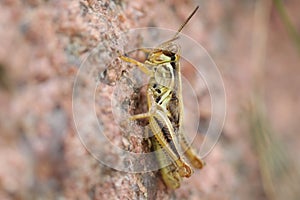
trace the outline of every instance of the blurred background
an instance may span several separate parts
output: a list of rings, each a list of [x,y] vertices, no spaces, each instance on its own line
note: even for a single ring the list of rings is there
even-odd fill
[[[0,199],[208,199],[258,199],[262,200],[285,199],[299,199],[300,173],[299,144],[300,92],[300,3],[295,0],[230,0],[192,1],[166,0],[162,1],[94,0],[66,1],[52,0],[48,1],[36,0],[1,0],[0,5],[0,179]],[[216,63],[223,77],[227,98],[227,117],[221,137],[213,152],[206,158],[206,167],[183,182],[182,187],[174,192],[165,188],[157,174],[147,174],[152,178],[149,184],[143,181],[143,175],[117,172],[101,165],[84,149],[77,136],[72,117],[72,89],[75,76],[81,62],[98,43],[131,28],[155,26],[176,30],[197,5],[201,7],[183,32],[199,42],[208,52]],[[208,119],[210,114],[203,106],[202,110]],[[122,140],[122,136],[116,135],[116,140]]]

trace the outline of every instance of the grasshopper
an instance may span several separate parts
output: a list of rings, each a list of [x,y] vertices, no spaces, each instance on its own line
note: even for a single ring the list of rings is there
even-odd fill
[[[153,150],[155,150],[157,159],[162,168],[160,170],[163,180],[167,186],[173,189],[180,187],[180,184],[183,177],[190,177],[194,171],[188,163],[187,163],[179,152],[180,147],[192,166],[199,169],[203,167],[204,163],[196,154],[189,144],[183,132],[183,112],[182,89],[180,66],[179,60],[180,58],[180,46],[173,41],[179,39],[179,34],[184,27],[200,7],[197,6],[171,39],[161,44],[157,48],[139,49],[148,54],[146,59],[143,63],[127,56],[121,55],[120,58],[124,61],[135,65],[144,73],[150,77],[147,87],[147,96],[148,112],[131,116],[130,119],[133,120],[147,118],[149,122],[149,128],[153,135],[150,139]],[[165,166],[164,163],[171,161],[171,165]],[[157,150],[162,150],[159,154]]]

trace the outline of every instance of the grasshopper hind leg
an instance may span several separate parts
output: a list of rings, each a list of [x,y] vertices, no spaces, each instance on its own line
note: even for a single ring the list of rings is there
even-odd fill
[[[173,163],[171,161],[171,164],[167,166],[165,166],[166,161],[167,162],[170,162],[170,159],[168,155],[166,155],[166,152],[162,151],[158,151],[162,149],[161,148],[159,144],[159,143],[153,135],[150,139],[153,151],[155,151],[156,156],[158,163],[160,166],[160,171],[163,181],[166,185],[168,187],[172,189],[176,189],[180,187],[182,179],[178,171],[178,167]]]
[[[179,137],[180,144],[182,149],[184,152],[184,154],[188,159],[194,168],[201,169],[205,164],[205,162],[199,157],[195,151],[187,141],[186,137],[185,136],[182,132],[180,132]]]

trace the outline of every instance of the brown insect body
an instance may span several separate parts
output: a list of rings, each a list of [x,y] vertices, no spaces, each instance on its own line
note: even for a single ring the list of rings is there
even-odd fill
[[[179,51],[179,47],[176,43],[172,42],[178,38],[178,34],[189,20],[194,14],[198,8],[198,6],[181,27],[172,39],[164,43],[153,49],[140,49],[143,51],[147,52],[148,56],[145,62],[143,63],[125,56],[120,56],[121,59],[127,62],[137,65],[140,69],[142,71],[150,77],[147,90],[148,112],[132,116],[131,119],[149,118],[149,128],[153,135],[150,139],[151,139],[152,146],[155,151],[158,162],[162,166],[161,171],[162,177],[167,186],[174,189],[180,187],[180,184],[182,177],[189,177],[192,175],[193,171],[189,164],[185,161],[180,153],[180,148],[193,166],[193,167],[201,169],[204,164],[202,160],[197,156],[190,146],[183,132],[183,108],[182,95],[181,76],[179,60],[180,58]],[[171,162],[171,164],[167,165],[165,164]]]

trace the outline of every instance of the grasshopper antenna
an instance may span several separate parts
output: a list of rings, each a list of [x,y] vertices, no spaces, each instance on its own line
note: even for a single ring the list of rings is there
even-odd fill
[[[199,7],[198,5],[186,20],[180,27],[177,31],[176,33],[171,40],[174,38],[177,38],[179,34],[185,26],[190,20],[197,11],[199,8]]]
[[[169,40],[163,43],[162,45],[166,44],[175,40],[178,39],[179,35],[179,34],[185,26],[190,20],[192,18],[199,8],[199,6],[197,6],[185,21],[179,28],[174,36]]]

